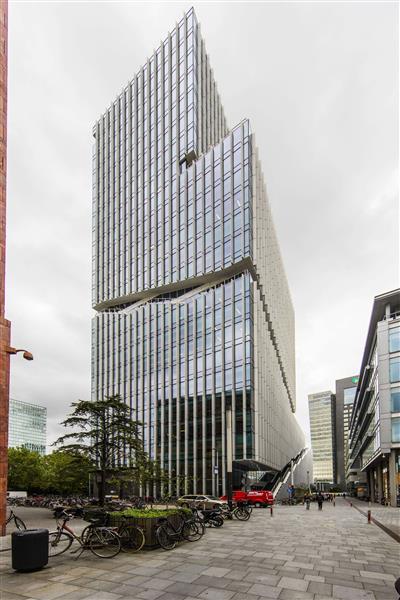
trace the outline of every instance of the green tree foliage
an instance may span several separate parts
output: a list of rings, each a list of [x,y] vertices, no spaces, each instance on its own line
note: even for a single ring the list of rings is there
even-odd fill
[[[9,448],[8,453],[8,489],[13,490],[26,491],[30,493],[41,491],[43,489],[44,475],[43,460],[39,453],[31,451],[25,448]]]
[[[120,396],[116,395],[95,401],[86,401],[82,400],[72,403],[73,410],[70,416],[62,422],[62,425],[72,431],[59,438],[54,444],[64,451],[83,456],[96,465],[100,475],[99,490],[99,503],[104,504],[107,481],[120,473],[122,464],[126,469],[134,471],[146,459],[140,434],[141,424],[133,419],[133,410],[123,402]]]
[[[92,462],[84,456],[58,451],[46,456],[42,456],[25,448],[9,448],[8,453],[9,470],[8,475],[8,490],[26,491],[30,494],[35,493],[44,493],[62,495],[87,495],[89,473],[94,471]]]
[[[74,454],[61,451],[57,451],[42,458],[45,469],[46,486],[47,492],[63,495],[88,495],[88,484],[89,474],[94,471],[94,466],[88,457],[78,454]]]

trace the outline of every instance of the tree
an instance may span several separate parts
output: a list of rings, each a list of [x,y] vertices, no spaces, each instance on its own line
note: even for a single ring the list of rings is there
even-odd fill
[[[82,454],[62,451],[56,451],[42,458],[45,472],[46,491],[62,495],[87,495],[89,474],[95,470],[93,462],[86,456]]]
[[[44,470],[42,462],[42,458],[39,453],[31,451],[29,449],[21,447],[22,448],[8,448],[8,490],[26,491],[29,493],[42,491],[44,483]]]
[[[62,426],[76,430],[59,438],[54,444],[59,446],[61,450],[84,456],[96,465],[100,474],[99,497],[100,504],[104,505],[107,480],[120,471],[122,467],[133,469],[142,463],[145,458],[140,432],[141,424],[132,418],[132,409],[126,405],[119,395],[115,395],[96,401],[86,401],[82,400],[72,403],[73,413],[62,422]]]

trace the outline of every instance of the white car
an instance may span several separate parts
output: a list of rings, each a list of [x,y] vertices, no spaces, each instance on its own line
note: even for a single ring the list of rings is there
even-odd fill
[[[177,500],[177,504],[182,507],[191,507],[211,509],[214,508],[221,508],[227,506],[226,501],[222,501],[217,497],[209,495],[184,495]]]

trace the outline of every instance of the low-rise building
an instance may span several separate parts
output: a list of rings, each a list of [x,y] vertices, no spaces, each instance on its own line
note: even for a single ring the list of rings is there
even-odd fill
[[[355,488],[360,487],[365,482],[367,495],[374,501],[389,503],[393,506],[399,505],[400,491],[400,289],[376,296],[374,300],[360,372],[349,431],[349,463],[348,474],[353,476]]]

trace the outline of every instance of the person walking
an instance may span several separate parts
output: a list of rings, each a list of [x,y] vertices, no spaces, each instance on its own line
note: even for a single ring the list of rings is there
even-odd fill
[[[316,498],[318,505],[318,509],[321,510],[322,510],[322,506],[324,499],[323,494],[319,491],[316,497]]]
[[[310,496],[307,492],[304,496],[304,502],[306,506],[306,509],[309,510],[310,508]]]

